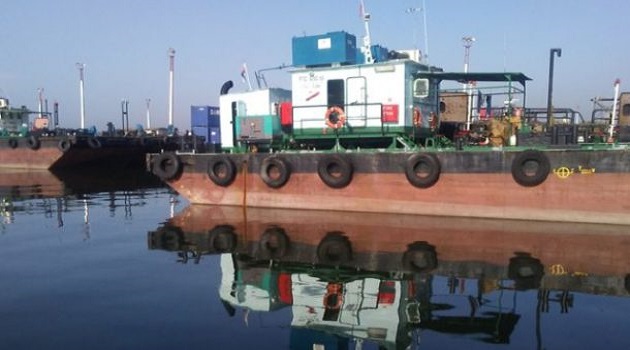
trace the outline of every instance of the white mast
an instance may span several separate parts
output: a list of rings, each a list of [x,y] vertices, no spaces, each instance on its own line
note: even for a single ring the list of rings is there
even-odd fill
[[[168,52],[169,58],[169,92],[168,101],[169,105],[168,118],[168,124],[169,126],[173,125],[174,105],[174,63],[175,51],[173,48],[169,48]]]
[[[371,50],[371,41],[369,27],[370,13],[365,12],[365,8],[363,0],[360,0],[360,14],[364,22],[365,32],[366,33],[363,39],[363,45],[361,51],[364,56],[364,63],[368,64],[374,62]]]
[[[617,117],[616,119],[617,112],[617,108],[618,100],[620,85],[620,79],[616,79],[614,83],[613,110],[612,108],[611,121],[609,131],[609,140],[612,140],[615,126],[616,126],[617,122]]]
[[[79,83],[80,97],[80,127],[81,129],[85,129],[85,112],[84,89],[84,70],[86,65],[83,63],[76,63],[76,66],[79,70],[80,79]]]

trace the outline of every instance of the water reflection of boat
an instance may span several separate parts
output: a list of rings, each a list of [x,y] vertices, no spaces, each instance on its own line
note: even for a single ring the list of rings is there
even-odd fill
[[[16,212],[42,213],[51,216],[56,211],[59,226],[64,226],[61,213],[73,209],[85,211],[86,221],[89,206],[96,205],[95,201],[102,194],[106,194],[107,204],[112,212],[118,207],[125,207],[125,213],[129,213],[131,207],[138,204],[132,197],[139,197],[141,203],[145,191],[150,189],[165,188],[158,178],[142,170],[127,169],[123,172],[88,170],[57,171],[16,169],[0,169],[0,213],[4,218],[3,223],[12,223]],[[120,191],[125,192],[118,195],[113,195]],[[122,198],[122,204],[118,203]]]
[[[558,304],[563,314],[575,307],[574,293],[630,296],[628,257],[630,253],[630,237],[625,226],[585,225],[469,219],[265,209],[247,209],[192,205],[148,236],[150,248],[177,252],[180,262],[199,262],[207,254],[221,254],[222,277],[219,295],[231,314],[238,308],[255,311],[270,311],[289,306],[292,312],[291,341],[303,341],[315,344],[368,340],[386,348],[402,348],[413,342],[417,329],[465,335],[486,341],[504,343],[508,341],[520,318],[509,295],[537,289],[537,316],[550,310],[550,305]]]
[[[0,197],[13,200],[18,199],[41,198],[49,198],[67,195],[77,195],[93,193],[164,187],[159,179],[146,171],[130,169],[118,172],[106,172],[101,169],[71,170],[53,170],[0,169]]]

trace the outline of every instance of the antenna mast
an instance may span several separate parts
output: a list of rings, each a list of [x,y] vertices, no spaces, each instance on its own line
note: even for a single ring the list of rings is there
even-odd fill
[[[365,59],[364,63],[368,64],[374,62],[371,50],[371,41],[369,28],[370,14],[365,12],[365,8],[363,0],[360,0],[360,14],[364,22],[365,32],[366,33],[363,39],[363,45],[361,49]]]

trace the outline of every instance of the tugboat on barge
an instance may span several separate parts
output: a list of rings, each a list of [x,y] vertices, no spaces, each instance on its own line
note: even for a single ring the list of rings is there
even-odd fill
[[[517,72],[485,73],[450,73],[429,65],[403,52],[389,51],[364,39],[365,46],[357,49],[355,36],[344,32],[334,32],[321,35],[293,38],[292,91],[275,88],[229,94],[232,82],[223,85],[220,98],[223,152],[205,153],[165,152],[148,156],[148,168],[193,203],[237,206],[432,215],[597,223],[630,224],[630,147],[625,136],[630,120],[630,94],[621,94],[619,118],[613,115],[608,125],[582,124],[550,118],[544,121],[529,117],[524,105],[527,76]],[[475,110],[470,92],[444,92],[440,86],[444,81],[467,82],[500,82],[505,85],[502,93],[492,91],[479,94]],[[500,107],[491,105],[500,99]]]

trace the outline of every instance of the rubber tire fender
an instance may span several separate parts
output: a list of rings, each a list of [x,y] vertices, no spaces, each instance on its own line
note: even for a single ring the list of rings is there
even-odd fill
[[[341,232],[334,231],[336,232],[331,232],[326,235],[319,244],[317,248],[317,254],[318,262],[322,264],[337,266],[341,264],[347,263],[352,260],[352,245],[348,238]]]
[[[290,240],[284,229],[277,227],[272,227],[265,230],[262,234],[259,240],[259,249],[261,258],[275,260],[282,258],[287,254],[290,248]]]
[[[224,155],[219,155],[211,158],[208,163],[207,170],[207,174],[213,183],[217,185],[222,187],[226,187],[230,185],[234,180],[236,176],[236,167],[233,161],[228,157]]]
[[[328,186],[332,188],[337,188],[337,189],[345,187],[350,184],[353,174],[353,166],[349,161],[338,155],[325,155],[319,160],[317,169],[320,179]],[[339,176],[333,174],[332,168],[336,168],[339,172]]]
[[[536,150],[526,150],[516,155],[512,163],[511,170],[513,178],[520,186],[531,187],[542,184],[547,178],[551,169],[549,159],[543,152]],[[533,162],[537,163],[537,168],[535,174],[528,174],[525,169],[525,165],[529,162]]]
[[[176,178],[181,175],[182,169],[182,163],[177,154],[173,152],[164,152],[154,157],[152,167],[153,174],[157,176],[163,180],[171,180]]]
[[[232,253],[236,250],[237,242],[237,238],[234,227],[229,225],[218,225],[208,232],[208,247],[210,252],[218,254],[228,253]]]
[[[72,145],[71,141],[67,138],[63,137],[65,138],[60,139],[57,145],[58,149],[63,152],[65,153],[66,152],[70,149]]]
[[[94,137],[88,137],[86,141],[88,146],[93,149],[96,149],[101,148],[102,145],[100,140],[98,138]]]
[[[27,145],[30,149],[34,150],[38,150],[40,148],[41,144],[40,139],[33,135],[30,135],[27,139]]]
[[[441,171],[441,165],[438,158],[434,154],[428,153],[415,153],[406,160],[405,167],[405,175],[410,184],[419,188],[428,188],[436,184],[439,179]],[[421,164],[429,171],[423,176],[419,175],[416,170]]]
[[[291,173],[290,167],[288,163],[282,158],[275,156],[271,156],[264,159],[261,165],[260,174],[261,178],[266,185],[272,188],[276,189],[281,187],[285,185],[288,181],[290,177]],[[275,167],[280,175],[277,177],[272,177],[269,171]]]

